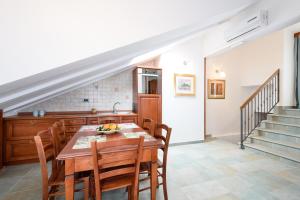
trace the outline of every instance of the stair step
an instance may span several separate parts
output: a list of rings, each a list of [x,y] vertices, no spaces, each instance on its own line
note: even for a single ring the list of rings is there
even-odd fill
[[[274,121],[268,120],[264,120],[261,122],[267,123],[276,124],[286,126],[290,126],[300,128],[300,124],[293,124],[281,122]]]
[[[284,109],[279,109],[278,112],[279,114],[290,115],[296,116],[300,116],[300,109],[290,108],[282,108]]]
[[[287,115],[283,114],[268,114],[267,119],[268,120],[279,122],[287,123],[296,124],[300,124],[300,116]]]
[[[300,150],[300,144],[294,143],[295,142],[280,141],[268,138],[261,136],[251,135],[253,136],[249,136],[250,138],[266,142],[275,144],[280,145],[287,147],[288,147]]]
[[[291,118],[295,118],[300,119],[300,116],[296,116],[283,114],[269,114],[269,116],[275,116],[280,117]]]
[[[278,106],[280,107],[275,107],[275,113],[285,115],[300,116],[300,109],[298,108],[286,107],[282,107]]]
[[[289,160],[300,163],[300,156],[294,155],[290,153],[284,152],[271,148],[258,144],[250,143],[244,143],[244,146],[249,147],[249,148],[263,152],[276,156]]]
[[[295,111],[300,112],[300,108],[285,108],[282,110],[291,111]]]
[[[300,133],[296,134],[298,133],[289,133],[285,131],[273,129],[271,129],[258,127],[255,129],[263,132],[266,132],[274,134],[285,135],[287,136],[300,138]]]

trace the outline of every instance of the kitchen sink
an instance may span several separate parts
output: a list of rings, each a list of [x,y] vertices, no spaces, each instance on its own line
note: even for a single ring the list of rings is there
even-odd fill
[[[116,113],[114,114],[132,114],[132,112],[125,111],[121,111]]]

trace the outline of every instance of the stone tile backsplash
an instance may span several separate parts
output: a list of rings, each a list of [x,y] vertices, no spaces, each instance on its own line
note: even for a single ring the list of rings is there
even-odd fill
[[[132,70],[128,70],[113,76],[106,79],[100,80],[94,83],[75,90],[70,92],[53,98],[26,108],[21,111],[24,112],[31,112],[35,110],[56,111],[88,111],[95,107],[98,110],[112,110],[112,107],[115,102],[119,101],[122,105],[118,105],[118,109],[127,110],[132,110]],[[88,99],[90,102],[84,102],[84,99]]]

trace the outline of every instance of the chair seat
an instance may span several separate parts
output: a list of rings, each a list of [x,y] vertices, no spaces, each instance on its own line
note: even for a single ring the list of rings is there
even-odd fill
[[[51,174],[50,178],[49,179],[49,186],[65,185],[65,167],[63,164],[57,171],[57,172]],[[89,178],[90,174],[90,171],[86,171],[88,172],[84,172],[76,173],[75,176],[75,183],[79,183],[85,181]]]
[[[151,163],[149,162],[143,162],[145,163],[141,163],[140,168],[140,172],[150,171]],[[163,168],[163,166],[162,161],[158,159],[157,162],[157,168]]]
[[[104,178],[101,182],[102,185],[101,186],[102,191],[108,191],[112,190],[126,187],[131,186],[133,185],[134,181],[134,174],[130,175],[122,175],[109,178],[105,179]]]

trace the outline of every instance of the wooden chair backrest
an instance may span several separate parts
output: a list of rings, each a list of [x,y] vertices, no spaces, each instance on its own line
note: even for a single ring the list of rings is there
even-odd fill
[[[59,122],[55,122],[50,129],[53,139],[54,147],[55,151],[55,155],[57,156],[65,146],[67,143],[67,138],[66,136],[64,122],[62,121],[57,121]]]
[[[144,137],[139,137],[141,138],[125,139],[115,141],[103,142],[97,142],[95,141],[91,142],[91,147],[93,163],[94,174],[96,191],[96,199],[101,199],[101,180],[112,177],[122,175],[130,174],[134,174],[134,184],[132,187],[137,196],[138,190],[139,176],[140,162],[142,158],[143,147],[144,141]],[[115,148],[126,148],[126,150],[123,150],[116,153],[100,153],[105,151],[105,149],[113,149]],[[103,169],[108,169],[104,171]]]
[[[51,135],[50,130],[39,131],[38,133],[34,138],[37,149],[40,164],[41,170],[42,181],[43,187],[42,185],[43,193],[43,199],[45,199],[45,195],[48,195],[48,185],[49,187],[48,178],[48,173],[47,162],[51,160],[52,162],[52,173],[56,172],[57,170],[57,166],[55,157],[55,153],[52,136]]]
[[[102,124],[113,123],[119,123],[120,122],[119,119],[118,119],[115,117],[100,117],[102,118],[98,118],[98,124]]]
[[[153,120],[148,118],[145,118],[143,119],[142,128],[147,131],[150,135],[154,136],[154,122]]]
[[[156,125],[155,134],[155,138],[161,139],[163,143],[163,147],[161,149],[163,152],[163,165],[166,166],[167,162],[167,158],[169,145],[171,134],[172,128],[171,128],[164,124],[158,124]]]

